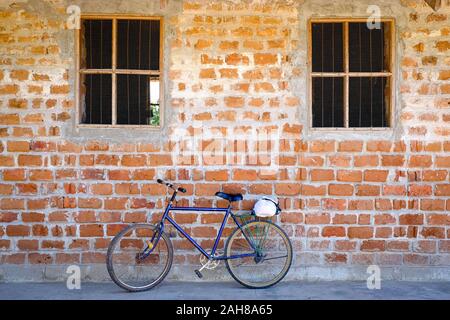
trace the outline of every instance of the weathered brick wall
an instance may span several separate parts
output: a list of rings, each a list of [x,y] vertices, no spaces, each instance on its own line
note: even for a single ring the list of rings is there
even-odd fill
[[[446,7],[435,13],[421,1],[403,1],[391,5],[389,1],[380,1],[398,20],[397,122],[392,133],[311,134],[304,119],[308,111],[305,25],[305,13],[328,6],[324,1],[314,8],[311,1],[247,2],[218,1],[208,3],[184,1],[180,13],[167,15],[167,91],[166,107],[172,116],[166,118],[166,133],[159,140],[141,138],[136,142],[102,138],[71,136],[75,115],[72,31],[65,27],[67,1],[39,0],[32,6],[3,7],[0,18],[0,262],[4,265],[28,265],[103,264],[109,240],[127,223],[154,221],[163,208],[166,189],[153,181],[158,177],[179,181],[189,192],[178,199],[182,205],[225,205],[213,197],[218,190],[245,193],[245,200],[235,209],[248,210],[259,195],[273,194],[280,198],[284,212],[278,219],[290,236],[296,251],[295,266],[353,266],[375,264],[386,266],[450,266],[450,187],[449,180],[450,154],[450,80],[450,9]],[[206,246],[211,246],[222,216],[215,214],[176,214],[175,218]],[[260,146],[249,138],[251,131],[279,130],[280,138],[269,145],[271,166],[265,166],[265,155],[252,162],[249,156],[256,154]],[[176,250],[175,264],[198,264],[198,255],[186,241],[178,236],[172,239]],[[213,136],[219,150],[231,147],[233,158],[198,152],[210,146]],[[359,14],[368,6],[346,5],[337,15],[350,16],[355,10]],[[189,147],[185,137],[194,139],[194,147]],[[53,10],[50,15],[36,8]]]

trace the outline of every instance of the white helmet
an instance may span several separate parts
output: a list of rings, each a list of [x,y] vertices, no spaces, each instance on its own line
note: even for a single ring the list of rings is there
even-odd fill
[[[279,213],[281,210],[279,206],[278,199],[275,197],[272,197],[266,196],[256,202],[255,205],[253,209],[254,214],[259,217],[271,217]]]

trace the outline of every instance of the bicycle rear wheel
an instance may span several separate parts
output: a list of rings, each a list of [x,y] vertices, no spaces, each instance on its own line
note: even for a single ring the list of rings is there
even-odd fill
[[[122,288],[129,291],[135,292],[148,290],[159,284],[167,275],[171,267],[173,259],[173,248],[170,240],[164,232],[156,244],[158,228],[154,225],[140,224],[135,224],[129,226],[114,237],[108,249],[107,256],[107,269],[113,281]]]
[[[255,221],[242,225],[242,231],[239,227],[234,231],[227,241],[225,254],[228,257],[253,254],[253,256],[231,259],[226,260],[226,266],[232,277],[241,284],[249,288],[267,288],[273,286],[284,278],[289,271],[292,261],[292,245],[287,235],[279,226],[267,221]]]

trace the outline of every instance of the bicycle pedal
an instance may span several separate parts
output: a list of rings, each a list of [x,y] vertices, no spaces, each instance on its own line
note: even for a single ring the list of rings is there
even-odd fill
[[[203,277],[202,273],[198,270],[195,270],[195,272],[198,277],[198,278],[202,279]]]

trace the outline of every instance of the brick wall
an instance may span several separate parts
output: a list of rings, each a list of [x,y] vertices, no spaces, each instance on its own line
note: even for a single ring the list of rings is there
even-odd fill
[[[90,137],[73,135],[75,109],[73,31],[66,29],[65,1],[32,1],[52,10],[48,16],[27,6],[3,7],[0,15],[0,264],[36,266],[104,263],[106,249],[111,238],[127,223],[155,221],[164,206],[166,189],[153,182],[157,177],[178,181],[189,191],[178,199],[181,205],[226,205],[214,197],[215,191],[243,192],[246,198],[235,209],[248,210],[259,195],[273,194],[280,198],[284,212],[277,220],[290,235],[296,253],[295,266],[363,266],[373,264],[388,266],[450,266],[450,260],[450,141],[450,47],[449,8],[445,7],[436,13],[420,1],[379,2],[387,8],[401,8],[393,14],[398,20],[397,122],[391,134],[373,133],[311,134],[304,120],[308,111],[305,25],[307,8],[311,9],[311,2],[281,1],[275,2],[219,1],[207,3],[184,1],[180,12],[167,15],[166,107],[171,116],[165,119],[167,133],[159,139],[140,139],[136,142],[97,137],[107,135],[104,131]],[[202,245],[211,246],[222,216],[206,214],[176,214],[175,219],[184,225]],[[176,250],[175,265],[198,264],[198,254],[181,237],[172,238]],[[265,155],[251,159],[261,149],[251,138],[251,132],[266,132],[271,130],[278,132],[280,138],[269,145],[268,166]],[[209,148],[213,137],[219,151],[230,147],[232,158],[201,151]],[[362,6],[334,14],[347,16],[364,11],[367,6]],[[312,9],[328,11],[325,2]]]

